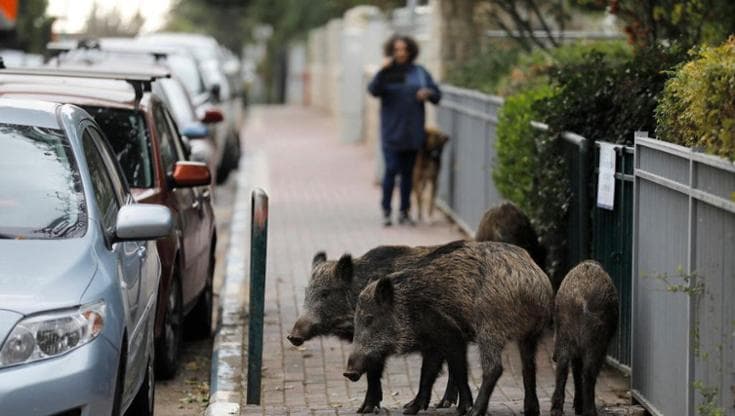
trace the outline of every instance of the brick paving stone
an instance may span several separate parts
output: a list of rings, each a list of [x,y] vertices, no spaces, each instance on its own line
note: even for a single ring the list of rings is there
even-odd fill
[[[436,245],[465,237],[440,213],[432,221],[412,227],[398,226],[382,228],[379,203],[380,189],[373,184],[373,161],[366,146],[339,143],[335,121],[316,111],[297,107],[271,107],[253,107],[244,132],[246,162],[256,164],[264,183],[255,185],[264,187],[270,196],[268,253],[264,337],[263,407],[241,405],[242,415],[352,415],[362,401],[366,387],[365,376],[358,383],[350,383],[341,375],[351,346],[334,338],[315,339],[298,348],[291,346],[285,338],[301,309],[312,257],[318,250],[325,250],[332,260],[347,252],[357,256],[380,244]],[[402,405],[415,397],[420,371],[420,356],[411,355],[389,359],[383,381],[384,399],[380,415],[397,415],[402,413]],[[505,370],[491,399],[491,414],[500,416],[522,415],[523,387],[517,347],[510,344],[503,353]],[[550,355],[553,346],[548,336],[540,346],[537,358],[538,374],[538,392],[543,414],[547,414],[555,380]],[[626,380],[606,368],[597,387],[600,404],[612,405],[629,402]],[[470,381],[475,395],[482,379],[476,346],[469,349]],[[433,388],[433,404],[443,395],[447,378],[445,369]],[[573,392],[571,376],[567,386],[567,410],[571,405]],[[456,414],[453,409],[431,410],[422,414]]]

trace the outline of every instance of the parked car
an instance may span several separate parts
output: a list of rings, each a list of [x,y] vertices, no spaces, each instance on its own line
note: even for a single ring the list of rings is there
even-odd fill
[[[96,121],[109,140],[136,201],[164,205],[170,208],[174,217],[175,233],[157,243],[162,265],[162,272],[155,330],[157,359],[157,377],[168,378],[174,375],[178,366],[179,353],[184,327],[184,317],[188,317],[187,330],[196,337],[206,337],[211,334],[212,316],[212,285],[215,257],[216,233],[213,209],[211,203],[211,176],[205,164],[189,161],[185,146],[167,108],[158,96],[151,92],[151,84],[169,73],[115,73],[93,70],[47,70],[0,71],[0,97],[31,98],[78,105],[86,110]],[[130,85],[138,83],[137,91]],[[186,177],[185,181],[176,178]]]
[[[0,239],[0,372],[0,415],[119,415],[126,411],[136,415],[152,415],[154,398],[154,344],[153,331],[161,265],[154,240],[171,234],[173,222],[170,210],[164,206],[135,203],[102,130],[86,112],[76,106],[38,101],[0,99]]]
[[[222,52],[222,48],[213,37],[201,34],[185,33],[160,32],[140,35],[138,39],[140,43],[162,47],[179,47],[184,48],[194,56],[201,71],[206,88],[209,94],[207,101],[201,104],[198,108],[200,112],[212,105],[220,107],[224,114],[224,123],[217,125],[213,134],[218,145],[220,168],[217,174],[219,184],[223,183],[231,171],[237,169],[241,150],[239,135],[242,117],[242,88],[231,85],[231,78],[224,70],[233,64]]]
[[[193,160],[202,161],[208,164],[216,182],[216,173],[221,172],[225,146],[223,130],[217,130],[217,126],[225,119],[220,109],[208,102],[210,96],[205,90],[203,76],[196,60],[186,49],[179,47],[162,47],[142,43],[133,38],[101,38],[75,42],[51,42],[46,46],[56,54],[50,63],[51,66],[62,68],[91,66],[97,68],[117,69],[123,62],[126,67],[134,66],[136,71],[155,66],[163,67],[171,71],[172,77],[155,83],[156,93],[166,103],[179,127],[179,133],[191,140]]]

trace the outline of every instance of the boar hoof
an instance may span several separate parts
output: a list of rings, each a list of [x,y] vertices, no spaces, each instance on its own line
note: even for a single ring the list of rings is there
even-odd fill
[[[428,403],[424,402],[417,397],[405,405],[404,406],[404,410],[403,414],[409,415],[413,415],[417,414],[420,410],[424,410],[428,409]]]
[[[456,403],[456,400],[454,400],[447,398],[442,398],[438,403],[437,401],[436,408],[438,409],[445,408],[449,408]]]
[[[365,403],[361,404],[363,405],[355,412],[360,414],[371,413],[379,413],[380,409],[379,405],[374,404],[365,402]]]
[[[552,409],[550,413],[550,416],[563,416],[563,410],[557,409]]]
[[[533,407],[535,408],[528,408],[523,411],[524,416],[538,416],[540,415],[540,411],[538,407]]]

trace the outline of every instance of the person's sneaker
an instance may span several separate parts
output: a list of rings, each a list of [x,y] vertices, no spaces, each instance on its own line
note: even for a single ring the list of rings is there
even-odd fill
[[[402,225],[409,225],[414,226],[417,224],[412,220],[407,211],[402,211],[400,214],[398,222]]]
[[[392,225],[392,222],[390,212],[384,212],[383,217],[383,226],[388,227]]]

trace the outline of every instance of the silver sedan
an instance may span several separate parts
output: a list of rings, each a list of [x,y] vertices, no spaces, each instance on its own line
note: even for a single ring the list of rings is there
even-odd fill
[[[0,99],[0,277],[0,415],[117,415],[122,414],[149,415],[153,413],[154,383],[153,330],[160,264],[154,240],[170,234],[172,223],[171,214],[166,207],[133,203],[124,179],[100,129],[86,112],[74,106],[32,101]]]

